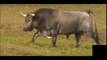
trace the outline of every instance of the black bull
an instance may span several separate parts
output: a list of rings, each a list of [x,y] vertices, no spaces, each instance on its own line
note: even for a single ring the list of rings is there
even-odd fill
[[[34,34],[32,40],[33,43],[35,39],[33,38],[36,38],[42,34],[42,35],[47,36],[47,37],[52,39],[53,46],[56,46],[57,35],[66,35],[67,37],[68,38],[70,34],[75,34],[76,40],[76,45],[78,48],[80,44],[80,40],[81,36],[85,33],[87,34],[92,38],[93,38],[94,41],[95,39],[96,44],[100,45],[98,44],[100,44],[99,39],[98,33],[95,21],[94,23],[95,29],[93,27],[93,21],[91,19],[90,14],[93,13],[93,12],[89,10],[87,11],[81,11],[83,12],[77,11],[62,11],[54,9],[53,9],[44,8],[40,9],[34,12],[31,12],[26,15],[23,16],[26,16],[25,21],[24,30],[27,31],[32,31],[34,27],[36,30],[37,28],[37,32],[35,33]]]

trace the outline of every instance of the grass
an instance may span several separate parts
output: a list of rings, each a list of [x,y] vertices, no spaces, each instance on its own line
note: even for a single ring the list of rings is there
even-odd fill
[[[0,56],[92,56],[92,45],[96,45],[95,44],[94,40],[87,36],[83,36],[82,35],[80,48],[79,48],[74,47],[76,46],[75,42],[76,43],[74,35],[71,35],[69,39],[67,40],[64,35],[59,35],[57,39],[57,47],[51,47],[52,43],[51,40],[46,38],[42,36],[37,38],[37,39],[33,45],[31,42],[30,43],[33,33],[36,31],[34,30],[30,32],[24,32],[22,28],[23,28],[24,22],[24,17],[22,17],[19,13],[19,11],[22,11],[23,13],[27,13],[31,11],[34,11],[38,9],[43,7],[50,8],[58,9],[68,11],[83,11],[88,9],[92,10],[95,14],[95,18],[98,28],[102,45],[105,45],[106,43],[106,5],[104,4],[53,4],[55,5],[49,4],[0,4]]]

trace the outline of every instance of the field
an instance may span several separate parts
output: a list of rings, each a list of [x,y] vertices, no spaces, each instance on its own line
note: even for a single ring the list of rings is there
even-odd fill
[[[100,41],[102,45],[106,45],[106,5],[104,4],[0,4],[0,56],[92,56],[92,46],[96,44],[95,43],[93,39],[86,35],[83,36],[82,35],[80,48],[79,48],[74,47],[76,46],[75,36],[74,35],[70,35],[70,38],[67,40],[65,36],[61,35],[58,36],[57,41],[57,47],[53,47],[51,46],[52,44],[50,39],[46,39],[48,38],[42,36],[38,37],[34,44],[31,43],[31,39],[33,34],[36,30],[30,31],[32,32],[27,32],[23,31],[24,20],[25,18],[20,15],[19,11],[22,11],[23,13],[27,13],[29,12],[38,10],[40,8],[53,8],[62,10],[67,11],[83,11],[89,9],[93,11],[95,15],[95,18],[97,25],[100,37]]]

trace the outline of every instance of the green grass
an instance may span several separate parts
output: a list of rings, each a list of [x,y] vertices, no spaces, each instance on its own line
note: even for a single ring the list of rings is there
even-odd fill
[[[75,36],[73,35],[72,34],[68,40],[63,35],[59,35],[57,39],[57,47],[52,47],[52,43],[50,39],[46,39],[48,38],[42,36],[37,38],[37,39],[33,45],[31,42],[31,40],[33,33],[36,31],[34,30],[30,32],[24,32],[23,29],[24,21],[24,17],[21,16],[19,12],[20,11],[24,12],[22,13],[27,13],[31,11],[34,11],[40,8],[44,7],[49,8],[53,8],[68,11],[83,11],[88,9],[92,10],[95,14],[95,18],[98,28],[102,45],[105,45],[106,43],[106,5],[104,4],[61,4],[53,4],[55,5],[49,4],[0,4],[0,56],[92,56],[92,45],[96,45],[95,44],[94,40],[87,36],[83,36],[82,35],[80,48],[79,48],[74,47],[76,46]]]

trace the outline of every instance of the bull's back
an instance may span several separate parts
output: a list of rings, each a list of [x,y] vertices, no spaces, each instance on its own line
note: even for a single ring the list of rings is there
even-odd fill
[[[62,34],[71,34],[75,33],[78,29],[79,25],[82,20],[82,16],[80,12],[69,12],[71,13],[67,12],[60,12],[58,15],[57,13],[58,17],[56,18],[60,18],[58,20],[61,27],[60,28],[59,33]]]

